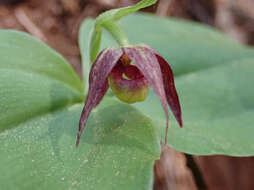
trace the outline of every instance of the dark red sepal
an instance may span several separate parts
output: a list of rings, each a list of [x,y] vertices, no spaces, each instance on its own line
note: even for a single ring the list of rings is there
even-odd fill
[[[182,120],[181,107],[179,101],[178,95],[176,90],[174,82],[174,78],[172,70],[166,60],[158,54],[156,54],[156,56],[160,65],[162,73],[165,91],[166,93],[167,101],[175,117],[178,122],[180,127],[182,127]]]
[[[134,63],[140,71],[145,77],[154,90],[158,97],[161,103],[165,113],[166,119],[166,130],[168,129],[168,122],[169,118],[168,113],[167,101],[164,87],[162,75],[161,71],[160,66],[156,57],[153,52],[149,49],[142,46],[137,46],[133,47],[130,47],[122,48],[124,52]],[[167,133],[166,131],[165,141],[166,142],[167,137]]]
[[[107,77],[120,58],[122,54],[122,50],[118,48],[108,48],[104,50],[103,50],[97,57],[95,61],[92,66],[89,77],[89,86],[88,95],[86,99],[84,107],[82,112],[81,115],[79,123],[79,129],[76,141],[76,147],[78,146],[80,139],[80,137],[84,128],[91,111],[101,101],[107,91],[108,87]]]
[[[144,44],[142,44],[143,47],[148,49],[154,53],[160,65],[161,70],[162,74],[165,91],[166,93],[167,101],[178,123],[181,128],[183,125],[182,120],[182,116],[180,103],[177,92],[175,86],[174,79],[174,75],[172,70],[170,66],[166,60],[157,52],[149,46]]]

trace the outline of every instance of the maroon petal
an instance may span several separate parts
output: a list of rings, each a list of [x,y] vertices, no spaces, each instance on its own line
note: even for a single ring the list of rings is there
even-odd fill
[[[157,52],[153,49],[147,45],[143,44],[142,45],[143,47],[148,49],[153,52],[156,56],[161,68],[164,85],[165,90],[167,99],[167,101],[174,115],[180,126],[181,128],[182,126],[182,119],[181,108],[177,92],[175,86],[174,81],[174,77],[173,72],[167,61],[161,56],[160,56],[158,52]]]
[[[126,53],[129,58],[133,61],[138,68],[148,81],[150,85],[151,85],[158,97],[163,107],[166,117],[166,129],[165,144],[167,140],[168,120],[169,120],[167,102],[166,96],[164,88],[163,80],[161,71],[160,66],[156,57],[153,52],[149,49],[141,46],[135,46],[137,47],[133,47],[123,48],[124,53]]]
[[[113,48],[110,48],[103,50],[97,57],[95,61],[92,66],[89,77],[89,88],[88,95],[86,99],[84,107],[80,118],[79,125],[79,129],[76,141],[76,147],[78,146],[82,132],[84,128],[91,111],[101,101],[107,91],[108,87],[107,77],[120,58],[122,54],[122,53],[121,49]]]
[[[179,101],[178,95],[176,90],[174,82],[174,78],[172,70],[166,60],[158,54],[156,54],[156,56],[160,65],[162,73],[164,85],[165,90],[168,103],[174,115],[180,126],[181,127],[182,127],[182,123],[181,108]]]

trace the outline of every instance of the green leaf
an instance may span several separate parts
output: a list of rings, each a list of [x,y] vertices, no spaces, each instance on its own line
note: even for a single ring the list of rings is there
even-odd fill
[[[58,54],[45,45],[26,34],[19,32],[4,30],[0,31],[0,87],[0,132],[6,129],[13,127],[21,122],[37,116],[74,103],[82,101],[83,97],[82,96],[83,87],[77,75],[68,63]]]
[[[103,103],[93,111],[83,135],[78,149],[75,148],[75,142],[80,114],[82,109],[82,105],[75,105],[66,109],[62,110],[39,117],[18,125],[16,129],[7,131],[0,134],[0,154],[1,171],[5,174],[0,176],[1,189],[87,189],[91,190],[104,189],[152,189],[154,160],[158,159],[159,155],[159,145],[155,133],[155,129],[150,120],[129,105],[121,104],[111,99],[105,99]]]
[[[178,90],[183,112],[184,129],[180,129],[171,115],[168,144],[178,150],[193,154],[209,155],[210,154],[222,154],[240,156],[254,155],[253,136],[252,138],[254,120],[253,103],[254,91],[252,87],[254,76],[250,73],[253,69],[254,55],[253,49],[247,48],[228,38],[213,29],[195,23],[171,19],[157,18],[153,16],[137,14],[123,18],[119,24],[126,33],[130,41],[134,44],[141,43],[145,43],[149,45],[159,52],[169,63],[172,67],[175,74],[176,86]],[[165,119],[160,103],[153,91],[151,90],[148,98],[145,102],[133,104],[134,107],[153,120],[157,128],[160,139],[164,139]],[[102,37],[102,49],[106,47],[116,45],[114,41],[105,30]],[[87,33],[83,30],[81,36]],[[87,26],[84,22],[83,27]],[[83,57],[87,56],[83,53]],[[81,37],[80,44],[82,44]]]
[[[0,183],[1,189],[80,189],[152,189],[153,181],[153,168],[154,160],[158,159],[160,154],[160,148],[155,129],[150,119],[146,117],[134,108],[128,105],[120,103],[111,98],[105,98],[101,105],[94,109],[89,119],[78,149],[74,147],[78,128],[78,124],[83,104],[83,92],[82,83],[77,75],[61,56],[45,45],[25,33],[10,31],[0,31],[0,116],[0,171],[5,174],[0,176]]]
[[[87,18],[85,23],[82,23],[79,34],[79,45],[81,53],[82,64],[82,68],[83,78],[85,89],[85,94],[87,94],[88,90],[88,83],[90,67],[90,59],[91,61],[90,54],[90,47],[91,43],[89,42],[93,39],[92,38],[94,27],[95,20]],[[85,35],[82,35],[83,34]]]
[[[192,154],[204,155],[221,154],[236,156],[250,156],[254,154],[253,136],[254,108],[254,88],[252,88],[254,79],[253,71],[254,67],[254,59],[238,61],[219,67],[217,67],[185,75],[176,79],[176,83],[181,101],[183,113],[184,129],[179,128],[175,120],[171,121],[171,125],[169,129],[168,141],[169,145],[180,151]],[[138,104],[134,105],[146,115],[152,119],[162,131],[160,136],[164,137],[165,120],[158,100],[152,91],[144,104]]]

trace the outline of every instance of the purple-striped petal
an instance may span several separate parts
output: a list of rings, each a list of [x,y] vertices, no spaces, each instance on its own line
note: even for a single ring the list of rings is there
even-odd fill
[[[160,65],[162,73],[165,90],[168,103],[175,117],[178,122],[180,127],[182,127],[182,120],[181,107],[179,101],[178,95],[175,87],[172,69],[170,67],[166,60],[158,54],[156,54],[156,56]]]
[[[179,126],[182,127],[182,118],[180,102],[178,96],[175,86],[174,81],[174,77],[173,72],[167,61],[161,56],[160,56],[158,52],[157,52],[153,49],[147,45],[143,44],[142,45],[143,47],[148,49],[153,52],[156,56],[161,68],[164,85],[165,90],[167,99],[167,101],[175,117],[178,122]]]
[[[145,77],[154,90],[158,97],[163,107],[166,117],[166,129],[165,144],[167,141],[168,121],[169,120],[167,102],[164,86],[163,81],[161,70],[157,59],[153,52],[149,49],[141,46],[138,46],[134,47],[130,47],[122,48],[125,54],[133,61],[140,71]]]
[[[102,99],[107,91],[108,87],[107,77],[120,58],[122,54],[122,50],[118,48],[110,48],[103,50],[97,57],[95,61],[92,66],[89,77],[89,88],[88,95],[86,99],[84,107],[82,112],[81,115],[79,123],[79,129],[76,141],[76,147],[78,146],[82,132],[84,128],[90,114],[90,113],[95,106],[99,104],[99,103]]]

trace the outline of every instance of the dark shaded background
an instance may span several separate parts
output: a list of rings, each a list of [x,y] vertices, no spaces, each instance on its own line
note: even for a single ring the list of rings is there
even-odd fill
[[[22,30],[30,33],[48,44],[63,55],[81,76],[80,54],[77,42],[78,30],[81,22],[88,17],[95,17],[103,11],[113,8],[130,5],[138,1],[136,0],[50,0],[46,1],[34,0],[0,0],[0,29],[13,29]],[[254,160],[252,157],[246,158],[236,158],[224,156],[195,156],[187,155],[165,147],[163,147],[163,152],[161,156],[161,160],[156,162],[154,169],[155,171],[155,180],[154,189],[159,190],[166,190],[170,189],[175,190],[195,190],[199,189],[222,190],[254,190]],[[152,12],[161,16],[170,16],[193,20],[207,24],[217,28],[238,41],[250,45],[254,44],[254,0],[159,0],[157,4],[141,11]]]

